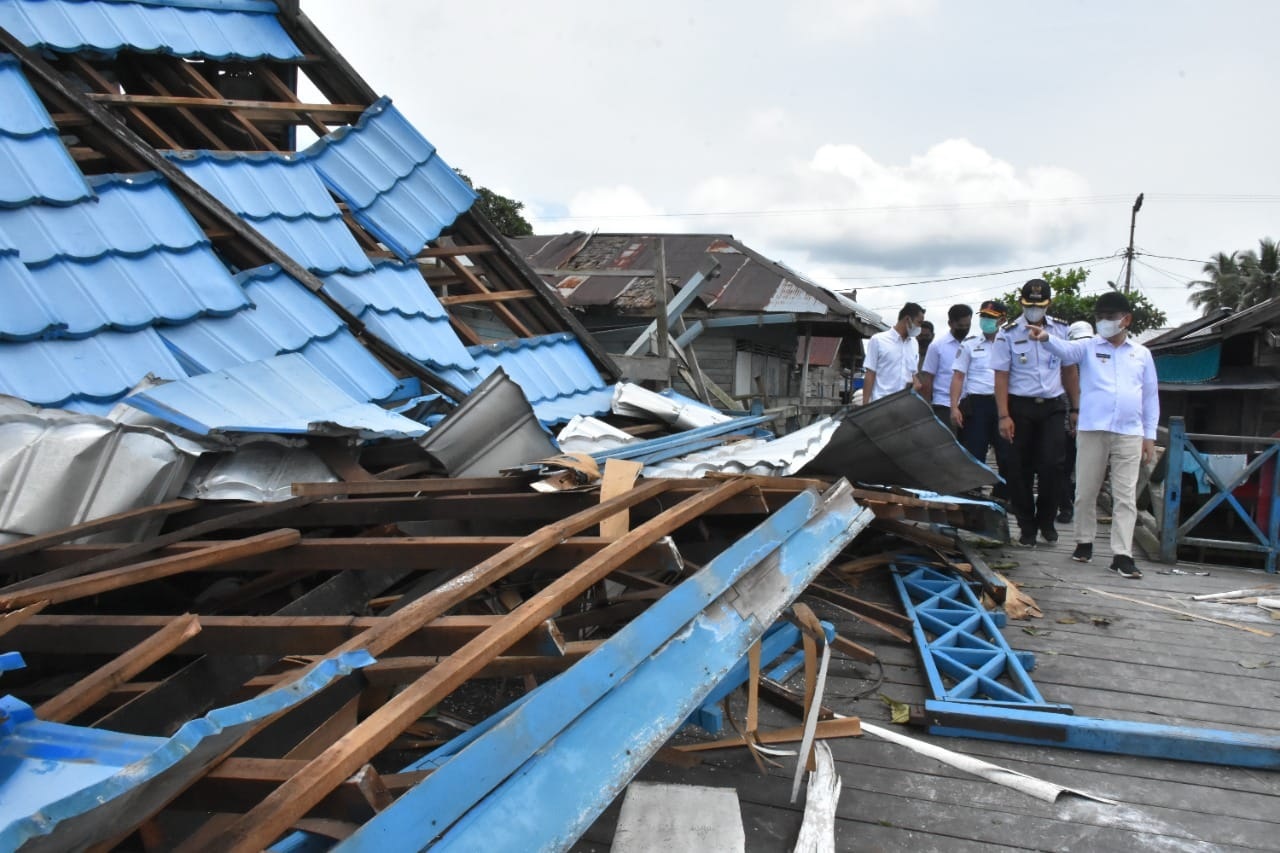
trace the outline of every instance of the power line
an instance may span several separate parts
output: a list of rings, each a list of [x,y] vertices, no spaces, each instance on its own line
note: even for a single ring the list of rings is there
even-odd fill
[[[1090,258],[1066,261],[1049,262],[1026,267],[987,272],[967,274],[955,276],[858,287],[858,291],[903,287],[926,284],[941,283],[997,276],[1030,271],[1039,271],[1049,268],[1076,265],[1081,265],[1108,260],[1119,255],[1116,254]],[[850,280],[850,278],[838,276],[834,280]]]
[[[1175,256],[1163,255],[1143,251],[1139,251],[1135,254],[1165,260],[1180,261],[1200,265],[1204,265],[1207,261],[1204,259],[1193,259]]]

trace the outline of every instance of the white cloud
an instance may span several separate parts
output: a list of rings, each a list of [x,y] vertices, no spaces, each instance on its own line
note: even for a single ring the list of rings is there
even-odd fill
[[[891,18],[916,18],[925,16],[936,8],[936,0],[805,0],[785,4],[786,14],[792,25],[802,33],[818,40],[845,39],[853,35],[866,35],[876,24]]]

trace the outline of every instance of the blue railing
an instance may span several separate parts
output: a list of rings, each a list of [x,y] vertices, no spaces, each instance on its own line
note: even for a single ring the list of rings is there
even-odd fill
[[[1179,545],[1198,546],[1222,550],[1245,552],[1264,555],[1266,571],[1274,573],[1277,569],[1277,558],[1280,554],[1280,439],[1249,436],[1231,436],[1187,433],[1183,417],[1170,417],[1168,431],[1167,470],[1161,527],[1160,560],[1167,563],[1176,562]],[[1196,446],[1195,441],[1263,446],[1262,451],[1230,479],[1224,478],[1215,471],[1204,452]],[[1248,540],[1222,540],[1192,536],[1190,532],[1223,503],[1232,508],[1252,538]],[[1212,489],[1212,497],[1184,521],[1180,521],[1182,474],[1188,454],[1202,470]],[[1265,497],[1259,487],[1259,503],[1270,497],[1265,532],[1233,493],[1257,474],[1260,483],[1267,486]]]

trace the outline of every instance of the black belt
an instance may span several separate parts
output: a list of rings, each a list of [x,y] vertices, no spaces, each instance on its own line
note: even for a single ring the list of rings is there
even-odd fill
[[[1062,396],[1048,397],[1034,397],[1018,395],[1010,395],[1010,398],[1013,399],[1031,402],[1035,404],[1040,404],[1059,401]]]
[[[994,394],[969,394],[965,396],[968,399],[981,399],[994,400]]]

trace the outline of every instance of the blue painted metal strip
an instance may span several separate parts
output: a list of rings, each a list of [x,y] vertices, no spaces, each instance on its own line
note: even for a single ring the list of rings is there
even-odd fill
[[[966,703],[927,700],[924,706],[930,734],[1079,749],[1098,752],[1275,770],[1280,769],[1280,736],[1253,734],[1231,731],[1103,719],[1008,708],[985,708]]]
[[[817,497],[811,492],[801,495],[651,607],[585,659],[552,681],[554,691],[539,691],[340,846],[344,850],[419,849],[471,808],[475,832],[461,825],[442,840],[441,850],[456,847],[523,850],[557,848],[560,842],[578,835],[688,714],[746,652],[752,642],[811,578],[869,522],[870,513],[857,507],[843,482],[824,497],[816,517]],[[554,784],[533,780],[545,772],[558,776]],[[569,773],[555,764],[566,761],[575,765]],[[481,800],[506,778],[509,783]],[[768,592],[766,603],[750,600]]]
[[[761,425],[769,420],[766,415],[735,418],[726,422],[688,430],[668,436],[625,445],[612,449],[591,454],[598,463],[610,458],[623,459],[637,459],[675,448],[680,449],[674,456],[679,456],[689,452],[687,448],[705,438],[720,436]]]

